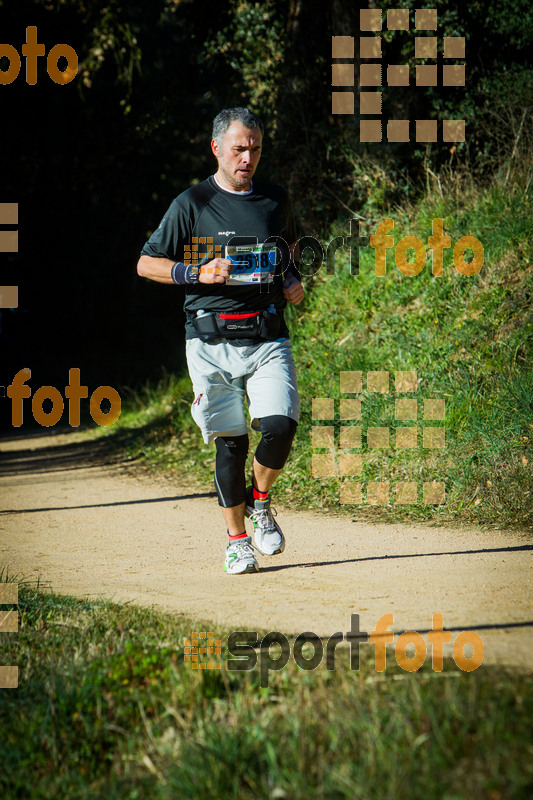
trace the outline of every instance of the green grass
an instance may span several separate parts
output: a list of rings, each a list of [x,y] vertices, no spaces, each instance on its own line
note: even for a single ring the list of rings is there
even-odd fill
[[[533,230],[531,202],[519,180],[504,190],[497,182],[483,190],[456,188],[428,195],[415,209],[382,212],[395,220],[394,241],[411,234],[427,242],[433,218],[442,218],[453,244],[445,252],[443,277],[433,277],[429,263],[420,275],[406,278],[396,267],[390,250],[386,276],[374,275],[374,250],[362,247],[360,276],[350,276],[347,249],[337,251],[335,275],[327,275],[325,268],[307,280],[308,295],[304,305],[288,309],[302,401],[302,416],[292,454],[274,489],[276,498],[293,507],[332,510],[359,518],[465,523],[472,522],[498,527],[533,528],[533,313]],[[423,427],[423,398],[442,397],[446,402],[446,450],[423,450],[421,436],[417,450],[368,451],[363,437],[363,485],[372,480],[390,481],[390,505],[339,505],[339,477],[318,480],[311,475],[311,406],[313,397],[340,397],[339,371],[404,370],[416,369],[419,380],[417,396],[419,409],[416,424]],[[183,480],[206,486],[212,482],[214,447],[205,447],[190,416],[191,386],[188,377],[167,376],[159,386],[149,386],[125,400],[122,417],[108,434],[123,448],[127,431],[127,451],[130,457],[141,457],[147,468],[172,470]],[[462,235],[475,235],[484,246],[485,264],[474,277],[461,276],[452,263],[453,245]],[[386,397],[364,390],[363,398],[363,426],[395,426],[393,394]],[[401,507],[394,503],[397,481],[414,480],[418,485],[418,503]],[[445,482],[446,505],[423,504],[422,482]],[[337,405],[334,427],[337,446],[341,427]],[[350,228],[347,221],[331,234],[347,236]],[[257,436],[251,435],[252,453]]]
[[[132,606],[58,596],[23,583],[19,587],[20,633],[1,635],[2,663],[19,665],[19,688],[0,691],[0,732],[3,740],[0,791],[3,798],[79,798],[162,799],[178,797],[251,800],[278,798],[360,798],[366,800],[408,797],[418,800],[481,797],[499,800],[530,797],[533,790],[533,748],[530,735],[533,710],[532,676],[483,666],[474,672],[462,674],[452,662],[445,662],[443,673],[434,673],[427,662],[418,673],[403,672],[389,661],[385,673],[375,673],[370,645],[358,671],[350,671],[347,658],[337,658],[335,671],[301,671],[291,659],[285,669],[272,673],[269,688],[260,688],[258,670],[235,672],[226,669],[224,649],[222,671],[193,671],[183,659],[185,639],[203,623]],[[214,631],[224,644],[229,631]]]

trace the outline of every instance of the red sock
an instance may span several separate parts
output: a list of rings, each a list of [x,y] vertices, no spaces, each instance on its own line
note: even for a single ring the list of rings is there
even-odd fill
[[[259,500],[263,501],[268,499],[268,491],[264,492],[260,492],[252,483],[252,495],[254,500]]]
[[[240,534],[234,535],[229,534],[229,530],[228,533],[229,541],[235,541],[244,538],[248,535],[246,531]]]

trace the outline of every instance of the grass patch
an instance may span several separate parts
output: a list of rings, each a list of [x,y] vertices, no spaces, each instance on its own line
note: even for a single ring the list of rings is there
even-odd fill
[[[20,633],[2,636],[2,664],[19,664],[19,688],[0,692],[0,729],[2,737],[1,795],[8,800],[19,797],[118,798],[255,798],[395,798],[404,796],[406,784],[413,799],[485,797],[495,799],[531,797],[533,776],[530,722],[533,711],[532,676],[483,666],[473,673],[460,673],[452,661],[437,675],[425,664],[418,673],[407,673],[389,665],[384,673],[375,673],[372,659],[363,654],[360,671],[350,671],[347,659],[337,659],[335,671],[301,671],[291,659],[285,669],[271,673],[270,688],[259,688],[258,671],[194,671],[183,661],[184,640],[203,623],[138,607],[58,596],[23,583],[19,587]],[[216,631],[225,645],[227,631]]]

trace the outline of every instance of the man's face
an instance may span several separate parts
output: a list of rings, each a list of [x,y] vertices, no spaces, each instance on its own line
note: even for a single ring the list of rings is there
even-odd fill
[[[220,143],[215,140],[211,142],[212,150],[218,161],[218,168],[217,177],[225,188],[232,190],[245,191],[249,189],[252,177],[259,161],[261,153],[262,134],[259,128],[246,129],[240,122],[235,120],[229,126]]]

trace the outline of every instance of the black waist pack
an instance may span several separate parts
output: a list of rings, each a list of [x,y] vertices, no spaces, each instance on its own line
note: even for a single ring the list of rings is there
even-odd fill
[[[231,339],[275,340],[279,335],[281,320],[276,314],[268,311],[258,311],[254,312],[218,313],[203,315],[195,318],[191,321],[201,341],[208,341],[212,339],[222,337]]]

